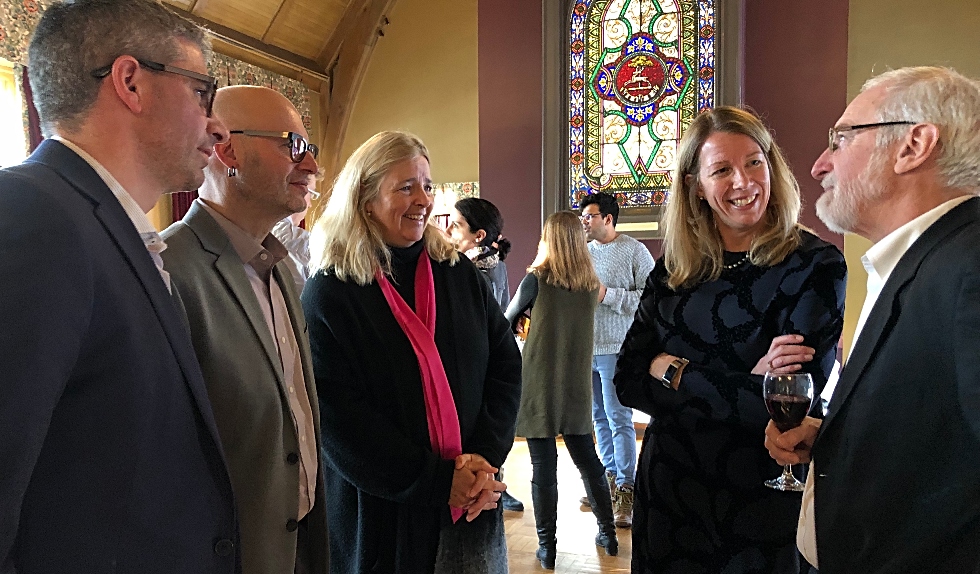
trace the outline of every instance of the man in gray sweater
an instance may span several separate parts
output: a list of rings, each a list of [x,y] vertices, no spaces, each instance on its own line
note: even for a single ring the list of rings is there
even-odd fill
[[[617,354],[631,325],[647,278],[654,266],[653,258],[646,247],[638,241],[615,230],[620,209],[614,196],[606,193],[594,193],[582,199],[582,220],[594,266],[601,283],[595,317],[592,375],[593,385],[593,422],[600,456],[607,473],[617,527],[632,527],[633,489],[636,464],[636,436],[632,418],[632,409],[623,406],[618,399],[613,381]]]

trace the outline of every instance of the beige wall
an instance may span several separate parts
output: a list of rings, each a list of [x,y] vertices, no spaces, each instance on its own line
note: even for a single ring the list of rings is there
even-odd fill
[[[477,0],[397,0],[388,16],[390,24],[384,28],[385,35],[378,40],[352,111],[342,148],[341,161],[345,161],[352,151],[372,135],[382,130],[399,129],[416,133],[429,148],[433,180],[438,183],[479,180],[477,53]]]
[[[950,66],[971,77],[980,78],[980,4],[975,0],[934,0],[926,3],[914,0],[851,0],[849,20],[848,99],[852,99],[859,91],[863,82],[872,76],[887,70],[910,65],[941,65]],[[862,238],[848,234],[844,242],[849,273],[845,314],[845,328],[844,339],[845,350],[849,349],[856,324],[866,292],[867,277],[859,258],[872,245]]]

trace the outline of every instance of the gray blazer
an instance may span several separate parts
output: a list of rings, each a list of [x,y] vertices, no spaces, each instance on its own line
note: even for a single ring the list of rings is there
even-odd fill
[[[296,563],[297,535],[302,534],[310,555],[299,559],[301,567],[308,565],[313,573],[324,574],[327,570],[327,534],[322,472],[318,472],[314,507],[301,523],[297,523],[299,476],[297,465],[298,441],[292,422],[278,352],[239,257],[224,231],[210,214],[195,202],[185,216],[162,233],[168,246],[161,256],[184,305],[195,351],[201,364],[223,447],[227,457],[240,521],[243,573],[293,574]],[[307,392],[310,399],[319,451],[320,430],[319,411],[304,315],[287,267],[280,261],[272,271],[283,293],[300,350]]]

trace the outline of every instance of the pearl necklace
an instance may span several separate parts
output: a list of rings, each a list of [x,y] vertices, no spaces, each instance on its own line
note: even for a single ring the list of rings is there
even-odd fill
[[[746,254],[739,260],[731,264],[723,265],[723,270],[730,270],[735,268],[739,266],[745,262],[749,259],[749,255]]]

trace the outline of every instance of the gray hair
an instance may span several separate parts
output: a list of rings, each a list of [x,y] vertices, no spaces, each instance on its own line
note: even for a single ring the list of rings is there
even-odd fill
[[[174,13],[155,0],[69,0],[52,4],[44,13],[35,30],[29,46],[28,67],[34,102],[45,134],[50,134],[56,126],[71,131],[78,128],[96,100],[101,81],[91,76],[91,71],[113,63],[118,56],[126,55],[167,64],[180,57],[182,53],[178,40],[184,40],[198,47],[208,60],[210,53],[210,42],[206,31],[189,20]]]
[[[938,169],[946,187],[980,191],[980,83],[964,76],[952,69],[941,67],[907,67],[889,71],[868,80],[862,88],[862,92],[878,86],[885,86],[885,96],[877,111],[878,121],[909,121],[934,124],[938,127],[940,142],[937,160]],[[897,129],[883,129],[878,132],[876,143],[880,150],[898,141],[908,132]]]

